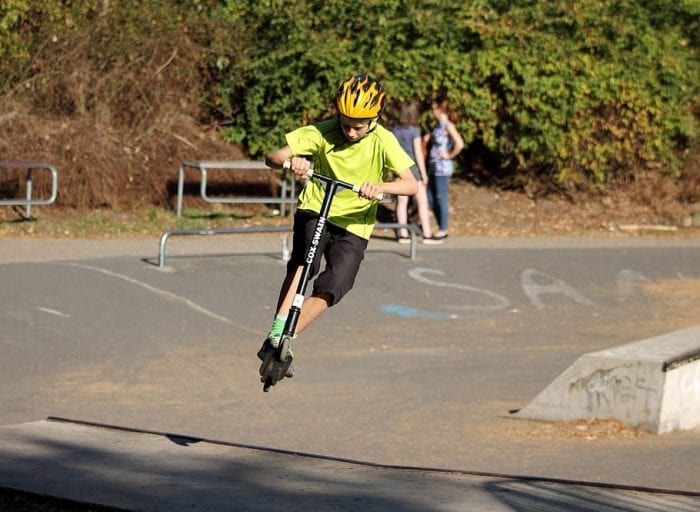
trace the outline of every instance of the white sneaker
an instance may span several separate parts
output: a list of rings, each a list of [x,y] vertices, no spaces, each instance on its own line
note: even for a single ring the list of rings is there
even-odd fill
[[[430,245],[436,245],[443,244],[444,240],[442,239],[437,238],[433,237],[424,237],[422,241],[423,244]]]

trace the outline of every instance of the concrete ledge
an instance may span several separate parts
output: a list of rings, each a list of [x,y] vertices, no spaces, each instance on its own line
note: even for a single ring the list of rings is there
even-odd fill
[[[611,349],[585,354],[559,376],[528,405],[515,414],[517,418],[554,421],[566,421],[589,418],[616,418],[628,424],[653,433],[665,433],[678,430],[692,429],[700,424],[700,326],[695,326]]]

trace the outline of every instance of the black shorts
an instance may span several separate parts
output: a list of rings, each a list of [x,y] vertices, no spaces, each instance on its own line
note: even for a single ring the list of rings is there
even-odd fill
[[[322,253],[326,262],[324,270],[314,281],[313,294],[326,293],[332,296],[331,305],[337,304],[348,291],[352,288],[369,241],[327,222],[324,232],[319,242],[313,262],[311,278],[320,271]],[[288,272],[295,271],[297,267],[304,265],[308,250],[311,244],[318,217],[317,213],[305,210],[297,210],[294,219],[293,247],[291,257],[287,264]]]

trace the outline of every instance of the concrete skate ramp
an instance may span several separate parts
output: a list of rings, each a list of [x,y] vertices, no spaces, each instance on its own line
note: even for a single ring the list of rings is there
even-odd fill
[[[583,355],[547,387],[528,405],[517,413],[516,417],[539,420],[562,421],[590,418],[614,418],[652,433],[662,433],[693,428],[700,424],[700,325],[612,348]]]
[[[700,493],[568,481],[437,469],[388,466],[246,446],[167,434],[63,420],[50,420],[0,427],[0,488],[13,489],[80,502],[129,510],[207,511],[246,510],[284,511],[345,510],[368,512],[421,511],[461,511],[484,510],[503,512],[515,510],[627,511],[670,510],[679,512],[697,510],[700,503]]]

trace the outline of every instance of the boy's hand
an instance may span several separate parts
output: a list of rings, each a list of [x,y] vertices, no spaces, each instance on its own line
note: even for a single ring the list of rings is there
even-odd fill
[[[305,180],[309,178],[309,171],[311,168],[311,163],[309,160],[299,157],[292,157],[290,160],[292,172],[295,174],[296,178],[301,180]]]
[[[372,200],[378,199],[381,193],[379,185],[370,182],[366,182],[362,184],[358,193],[359,196],[365,199]]]

